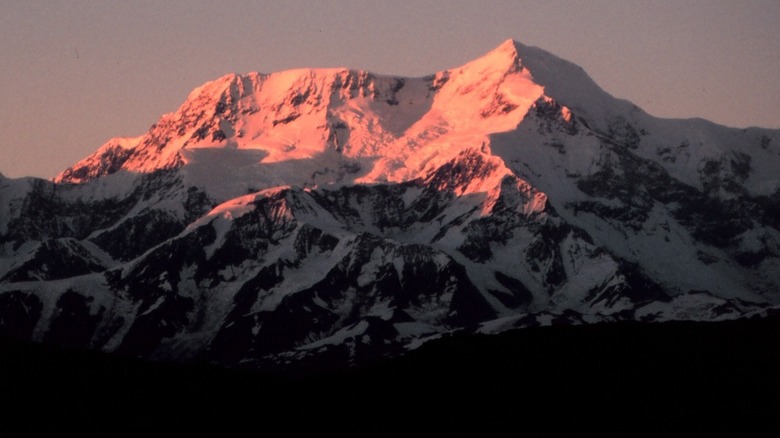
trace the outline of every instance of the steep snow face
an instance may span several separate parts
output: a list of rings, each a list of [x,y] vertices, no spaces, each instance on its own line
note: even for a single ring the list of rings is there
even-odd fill
[[[490,333],[515,327],[622,320],[723,319],[760,314],[780,304],[780,131],[757,129],[735,130],[700,120],[661,120],[605,93],[578,67],[539,49],[508,41],[486,55],[463,66],[420,78],[401,78],[345,69],[301,69],[269,74],[227,75],[194,90],[178,110],[162,117],[144,136],[114,140],[52,181],[0,178],[0,334],[156,358],[204,358],[226,364],[279,365],[323,356],[347,362],[401,353],[449,331],[465,329]]]
[[[642,113],[639,108],[627,101],[616,99],[599,87],[587,74],[581,67],[536,47],[527,46],[515,41],[507,41],[502,47],[508,46],[516,51],[523,64],[533,75],[534,81],[544,86],[545,94],[576,113],[589,114],[594,120],[605,119],[615,116],[637,113]]]
[[[430,92],[434,93],[430,109],[400,137],[384,148],[379,154],[380,158],[369,173],[357,181],[366,182],[386,180],[391,181],[405,181],[416,177],[427,170],[435,169],[461,152],[476,145],[488,143],[487,134],[512,130],[522,121],[529,109],[543,94],[543,87],[534,82],[531,74],[522,64],[513,42],[509,41],[486,55],[459,68],[439,73],[431,78]]]

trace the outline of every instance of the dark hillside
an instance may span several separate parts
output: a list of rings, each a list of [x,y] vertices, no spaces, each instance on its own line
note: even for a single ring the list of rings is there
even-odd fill
[[[22,343],[7,339],[0,342],[0,393],[3,430],[81,432],[85,434],[168,431],[176,433],[246,431],[258,436],[335,432],[343,436],[413,436],[424,432],[436,436],[552,436],[589,431],[631,436],[649,433],[667,436],[703,432],[749,436],[778,436],[780,422],[780,316],[768,318],[712,323],[677,322],[656,324],[626,323],[516,330],[498,335],[457,335],[429,343],[406,356],[349,370],[292,377],[198,365],[151,363],[125,357]]]

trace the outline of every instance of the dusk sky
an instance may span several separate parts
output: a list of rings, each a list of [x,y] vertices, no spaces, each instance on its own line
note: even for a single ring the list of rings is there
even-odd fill
[[[111,137],[142,135],[163,113],[174,112],[193,88],[231,72],[271,72],[300,67],[347,67],[403,76],[421,76],[462,65],[511,38],[544,49],[583,67],[600,86],[616,97],[627,99],[659,117],[702,117],[727,126],[780,128],[780,0],[708,1],[698,0],[438,1],[150,1],[34,1],[0,0],[0,172],[9,177],[34,176],[50,178],[95,150]]]

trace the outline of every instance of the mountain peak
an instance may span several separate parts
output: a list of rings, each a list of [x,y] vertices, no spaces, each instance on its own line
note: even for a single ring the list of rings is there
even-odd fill
[[[520,43],[512,39],[507,39],[494,49],[487,53],[486,57],[498,58],[500,59],[502,58],[514,61],[518,60],[520,57],[518,46]]]
[[[476,75],[491,72],[498,72],[505,73],[518,72],[523,69],[521,58],[518,49],[516,41],[509,39],[484,55],[462,66],[458,71],[472,71]]]
[[[542,88],[545,95],[552,98],[560,104],[574,110],[586,111],[600,118],[608,118],[614,113],[622,113],[634,109],[633,105],[626,101],[621,101],[608,94],[592,80],[582,67],[537,47],[528,46],[512,39],[507,39],[491,51],[454,71],[465,73],[469,81],[485,81],[492,77],[502,77],[518,74]]]

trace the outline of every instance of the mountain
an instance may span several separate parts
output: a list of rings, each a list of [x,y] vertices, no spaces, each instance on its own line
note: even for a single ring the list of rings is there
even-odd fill
[[[47,343],[159,359],[276,369],[320,369],[399,355],[454,332],[491,334],[522,327],[624,321],[713,321],[771,314],[780,304],[780,130],[734,129],[699,120],[658,119],[600,89],[581,68],[544,51],[509,40],[482,57],[460,67],[419,78],[402,78],[346,69],[302,69],[270,74],[227,75],[194,90],[176,111],[165,115],[141,137],[114,139],[52,180],[0,178],[0,335]]]

